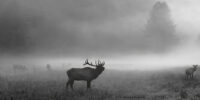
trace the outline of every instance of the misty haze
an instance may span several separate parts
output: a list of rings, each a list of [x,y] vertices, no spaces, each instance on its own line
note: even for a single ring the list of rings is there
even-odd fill
[[[200,50],[200,6],[200,1],[196,0],[0,0],[0,94],[0,100],[200,100],[200,72],[199,68]]]

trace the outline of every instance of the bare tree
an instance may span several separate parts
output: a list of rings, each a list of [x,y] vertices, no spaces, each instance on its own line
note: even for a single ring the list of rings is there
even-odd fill
[[[85,63],[82,65],[88,65],[96,67],[97,68],[84,67],[86,68],[72,68],[70,69],[66,72],[68,77],[68,82],[66,83],[66,87],[67,89],[69,84],[71,88],[73,91],[73,85],[75,80],[80,81],[87,81],[87,88],[88,90],[91,86],[91,81],[95,79],[103,72],[105,68],[103,67],[105,64],[105,62],[102,62],[98,60],[99,61],[95,61],[95,65],[91,63],[88,62],[88,59],[86,59]]]
[[[189,68],[185,70],[186,76],[186,80],[189,79],[193,79],[193,75],[194,73],[197,69],[198,65],[193,65],[193,68]]]

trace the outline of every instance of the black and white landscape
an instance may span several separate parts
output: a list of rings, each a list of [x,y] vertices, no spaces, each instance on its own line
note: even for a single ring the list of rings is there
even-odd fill
[[[200,1],[198,0],[0,0],[0,100],[200,100],[200,95],[200,27]]]

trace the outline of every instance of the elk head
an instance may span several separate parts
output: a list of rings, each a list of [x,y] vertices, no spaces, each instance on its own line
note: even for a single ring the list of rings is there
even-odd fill
[[[95,61],[95,64],[92,64],[92,62],[90,63],[89,64],[88,59],[86,59],[84,64],[82,65],[88,65],[96,67],[96,69],[102,72],[103,70],[104,72],[105,67],[104,69],[105,62],[103,61],[104,62],[99,61],[101,60]]]
[[[196,71],[198,66],[199,65],[193,65],[194,70]]]

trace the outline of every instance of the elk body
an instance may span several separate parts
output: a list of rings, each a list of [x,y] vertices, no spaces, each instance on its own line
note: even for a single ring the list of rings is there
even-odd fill
[[[88,58],[83,65],[88,65],[96,67],[94,68],[87,67],[83,68],[72,68],[70,69],[66,72],[68,77],[68,82],[66,84],[66,88],[68,88],[69,84],[71,88],[73,91],[73,87],[74,81],[86,81],[87,83],[87,88],[89,89],[91,86],[91,81],[95,79],[103,72],[105,68],[103,67],[105,64],[105,62],[102,63],[102,62],[98,60],[98,63],[96,60],[95,65],[91,63],[88,62]]]
[[[186,80],[189,79],[193,79],[193,75],[194,73],[197,69],[197,66],[199,65],[193,65],[193,68],[190,68],[186,69],[185,74],[186,72]]]

